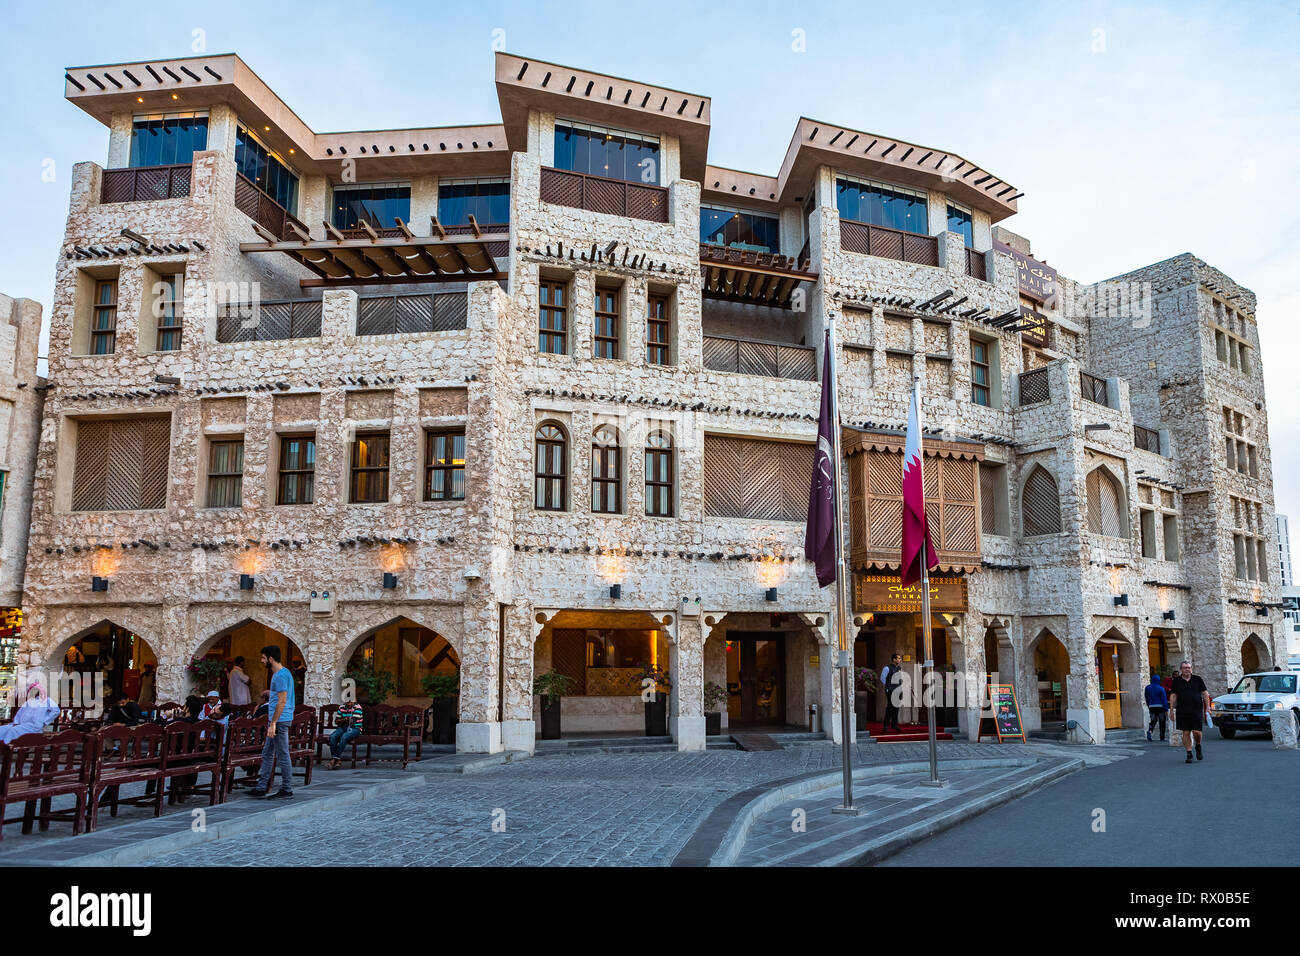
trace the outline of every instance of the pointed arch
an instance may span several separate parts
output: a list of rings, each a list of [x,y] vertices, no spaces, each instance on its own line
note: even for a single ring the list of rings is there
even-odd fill
[[[1107,465],[1099,465],[1086,475],[1086,487],[1088,522],[1090,532],[1107,536],[1125,538],[1129,537],[1128,509],[1122,484]]]
[[[1057,482],[1053,475],[1042,465],[1035,463],[1027,474],[1022,489],[1022,526],[1024,538],[1059,533],[1062,528],[1060,500]]]

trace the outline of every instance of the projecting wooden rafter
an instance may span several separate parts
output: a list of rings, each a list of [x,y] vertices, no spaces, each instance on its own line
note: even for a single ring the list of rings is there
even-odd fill
[[[816,282],[819,274],[808,271],[809,260],[800,261],[792,257],[711,245],[701,243],[700,248],[701,272],[705,297],[790,309],[793,292],[801,282]]]

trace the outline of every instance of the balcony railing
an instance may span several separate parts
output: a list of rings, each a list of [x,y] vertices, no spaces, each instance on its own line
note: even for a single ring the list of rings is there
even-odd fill
[[[984,253],[978,252],[969,248],[965,248],[965,270],[967,275],[981,281],[988,281],[986,277],[986,261]]]
[[[359,299],[357,315],[357,336],[409,333],[424,333],[467,329],[468,307],[468,296],[466,292],[447,292],[406,295],[392,295],[364,297]]]
[[[285,300],[250,303],[232,303],[222,306],[217,315],[216,341],[220,343],[258,342],[317,337],[321,335],[322,303],[319,299],[304,300]]]
[[[610,215],[633,218],[662,223],[668,222],[668,192],[665,187],[634,182],[629,182],[547,167],[541,168],[540,197],[542,201]]]
[[[1018,405],[1023,406],[1044,402],[1050,400],[1050,391],[1048,377],[1048,369],[1044,367],[1023,373],[1019,376],[1019,400]]]
[[[910,233],[895,229],[842,219],[840,223],[841,231],[841,247],[844,251],[931,266],[939,266],[937,237]]]
[[[1136,448],[1154,452],[1160,455],[1161,451],[1159,432],[1134,423],[1134,443]]]
[[[1108,405],[1108,390],[1106,380],[1080,370],[1080,378],[1082,395],[1084,399],[1100,405]]]
[[[716,371],[811,381],[817,380],[815,349],[801,345],[735,338],[717,335],[704,335],[703,340],[703,363],[706,368]]]
[[[388,238],[404,238],[406,234],[399,227],[372,227],[376,236],[381,239]],[[366,239],[371,238],[371,234],[363,228],[340,228],[339,231],[345,239]]]
[[[509,256],[508,241],[486,243],[488,253],[495,258],[505,258]],[[444,224],[443,229],[449,235],[474,235],[474,228],[471,224],[448,225]],[[509,232],[509,222],[497,224],[478,224],[479,232],[485,234]]]
[[[192,171],[192,164],[107,169],[103,171],[100,202],[105,204],[113,203],[174,199],[186,197],[190,194]]]
[[[309,232],[306,226],[286,210],[251,180],[237,172],[235,191],[235,204],[238,209],[281,240],[296,239],[300,237],[289,227],[294,224],[305,234]]]

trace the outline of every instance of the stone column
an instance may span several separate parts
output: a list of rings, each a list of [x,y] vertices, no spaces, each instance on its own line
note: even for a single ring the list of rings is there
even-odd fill
[[[661,621],[671,622],[663,625],[669,634],[673,716],[670,729],[679,751],[700,751],[706,748],[705,720],[703,712],[704,656],[704,637],[699,618],[678,619],[676,613],[655,613]]]
[[[497,605],[486,586],[479,584],[484,594],[473,594],[473,587],[464,605],[464,637],[461,662],[460,707],[461,722],[456,726],[456,748],[458,753],[494,753],[502,750],[501,724],[498,718],[498,671],[499,665]]]
[[[1094,663],[1095,643],[1092,639],[1087,626],[1087,618],[1073,618],[1069,620],[1070,636],[1066,643],[1070,654],[1070,671],[1067,677],[1067,689],[1070,706],[1066,710],[1066,721],[1075,720],[1087,734],[1076,731],[1072,733],[1070,739],[1074,742],[1104,743],[1105,737],[1104,715],[1100,705],[1099,686]]]
[[[537,622],[528,605],[508,606],[505,615],[506,630],[502,666],[505,672],[504,687],[505,694],[504,715],[501,732],[503,749],[531,753],[535,751],[536,727],[533,715],[534,644],[544,625]]]

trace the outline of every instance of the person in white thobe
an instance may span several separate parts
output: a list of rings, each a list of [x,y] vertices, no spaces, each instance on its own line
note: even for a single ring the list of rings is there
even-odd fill
[[[56,720],[60,709],[57,704],[48,697],[42,684],[38,681],[32,681],[28,687],[28,699],[17,711],[12,722],[0,728],[0,742],[8,743],[25,734],[40,733]]]

